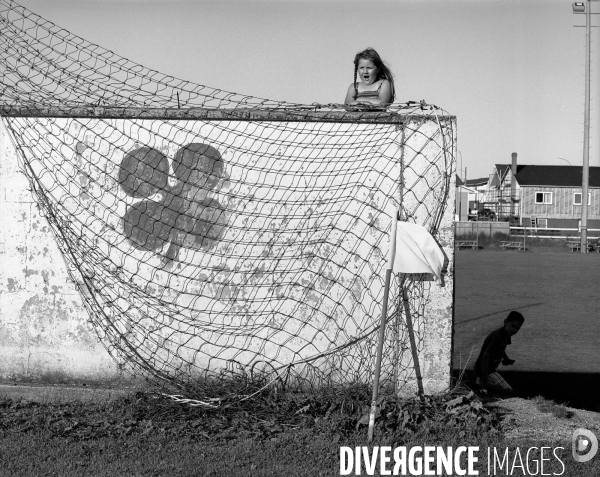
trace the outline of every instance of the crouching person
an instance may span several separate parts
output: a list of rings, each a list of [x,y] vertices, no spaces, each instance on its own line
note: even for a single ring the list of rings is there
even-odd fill
[[[504,321],[504,326],[490,333],[485,339],[475,365],[477,384],[481,393],[486,395],[488,391],[500,393],[510,393],[514,390],[497,371],[499,364],[511,365],[515,362],[509,358],[506,353],[506,349],[507,345],[511,344],[511,337],[519,331],[524,322],[524,318],[522,314],[516,311],[511,311]]]

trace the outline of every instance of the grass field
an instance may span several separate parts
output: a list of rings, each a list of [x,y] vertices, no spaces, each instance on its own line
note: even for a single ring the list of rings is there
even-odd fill
[[[554,379],[554,388],[566,394],[568,401],[575,402],[589,383],[586,397],[600,405],[600,358],[600,254],[559,253],[561,249],[535,249],[526,252],[504,251],[457,251],[455,258],[455,313],[453,365],[454,369],[473,366],[483,340],[488,333],[499,327],[510,310],[521,311],[527,320],[506,353],[517,362],[513,366],[500,368],[512,374],[522,373],[524,383],[544,383]],[[572,398],[567,397],[570,385],[573,389]]]
[[[505,252],[480,252],[458,251],[455,258],[455,311],[454,364],[464,363],[472,348],[474,352],[473,362],[486,335],[500,326],[510,310],[518,310],[525,316],[526,322],[508,350],[509,357],[518,360],[512,368],[527,371],[576,372],[600,373],[599,351],[600,347],[600,254]]]
[[[266,393],[255,401],[263,406],[257,414],[249,415],[236,411],[213,412],[154,399],[143,392],[122,396],[99,396],[96,402],[86,392],[86,400],[63,401],[47,400],[42,397],[34,400],[11,399],[0,396],[0,476],[23,477],[56,476],[60,477],[99,476],[114,477],[260,476],[311,477],[340,475],[340,446],[366,446],[366,425],[357,430],[356,421],[364,411],[348,405],[357,398],[348,393],[329,397],[322,395],[312,402],[314,410],[301,415],[288,407],[294,399]],[[562,464],[554,458],[546,463],[544,474],[583,477],[600,474],[600,460],[578,464],[571,459],[569,444],[565,438],[536,436],[505,438],[496,410],[483,408],[477,398],[457,395],[402,401],[398,404],[392,399],[383,404],[373,445],[411,448],[415,446],[479,446],[479,462],[474,467],[487,476],[487,448],[525,452],[530,448],[557,447]],[[330,412],[334,403],[347,407]],[[367,392],[361,399],[364,405],[369,401]],[[502,472],[491,475],[508,475]]]

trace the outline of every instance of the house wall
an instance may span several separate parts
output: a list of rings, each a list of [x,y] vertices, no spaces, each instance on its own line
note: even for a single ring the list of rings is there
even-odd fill
[[[573,205],[574,192],[581,192],[581,188],[559,187],[547,187],[521,186],[521,214],[522,218],[534,217],[552,219],[578,220],[581,216],[581,205]],[[591,198],[588,208],[588,220],[600,220],[600,189],[594,188],[590,188]],[[538,192],[552,192],[552,204],[535,204],[535,194]],[[568,227],[571,225],[564,225],[563,226]]]
[[[553,218],[547,219],[546,226],[541,225],[538,223],[535,225],[536,229],[571,229],[569,230],[556,230],[556,235],[570,236],[574,235],[578,235],[580,226],[580,218]],[[597,237],[600,230],[600,220],[593,220],[588,220],[588,230],[590,233],[589,237]],[[532,218],[526,217],[521,220],[521,226],[526,227],[532,227]]]
[[[486,183],[485,185],[477,186],[476,190],[477,192],[477,199],[475,199],[479,202],[487,202],[488,200],[487,195],[489,190],[488,188],[488,184]]]
[[[455,213],[459,221],[464,221],[468,220],[469,207],[468,192],[461,186],[457,188],[456,194]]]
[[[486,186],[486,190],[484,194],[485,200],[481,201],[487,203],[486,207],[493,209],[499,217],[503,218],[511,216],[521,216],[520,206],[520,202],[511,202],[512,188],[512,168],[508,168],[503,178],[500,178],[496,166]],[[520,184],[516,183],[515,193],[517,197],[520,197]],[[495,203],[493,207],[490,203]]]

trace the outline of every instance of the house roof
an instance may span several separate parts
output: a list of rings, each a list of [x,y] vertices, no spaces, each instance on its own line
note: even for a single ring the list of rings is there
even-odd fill
[[[488,181],[488,177],[476,179],[467,179],[465,183],[456,173],[456,186],[477,187],[477,186],[486,185]]]
[[[488,177],[483,177],[485,178],[471,179],[467,179],[466,184],[468,186],[473,187],[485,185],[488,183]]]
[[[506,174],[511,167],[511,165],[509,164],[496,164],[496,166],[497,174],[501,181],[505,178]]]
[[[516,179],[520,186],[543,186],[566,187],[581,187],[582,183],[582,166],[550,165],[517,165]],[[600,188],[600,167],[589,167],[589,187]],[[504,177],[507,171],[511,168],[511,164],[495,164],[500,177]]]

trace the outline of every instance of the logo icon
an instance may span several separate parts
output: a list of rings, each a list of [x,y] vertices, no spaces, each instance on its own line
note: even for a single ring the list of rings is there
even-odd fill
[[[586,462],[592,459],[596,454],[598,450],[598,441],[594,433],[584,428],[580,428],[573,431],[572,438],[572,453],[573,457],[576,462]]]

